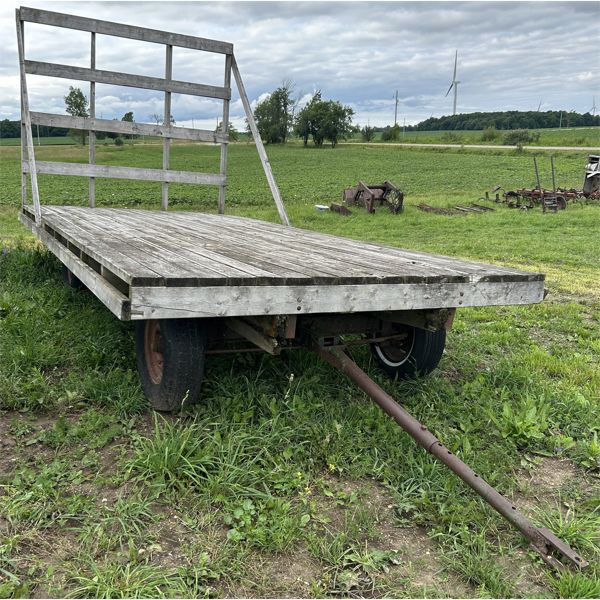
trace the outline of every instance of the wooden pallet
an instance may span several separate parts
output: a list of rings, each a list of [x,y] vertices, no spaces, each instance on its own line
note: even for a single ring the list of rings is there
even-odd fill
[[[36,227],[33,207],[25,207],[19,218],[119,319],[252,316],[263,315],[409,310],[431,308],[536,303],[543,298],[543,275],[377,245],[245,218],[189,212],[89,208],[66,206],[42,206],[42,227]]]

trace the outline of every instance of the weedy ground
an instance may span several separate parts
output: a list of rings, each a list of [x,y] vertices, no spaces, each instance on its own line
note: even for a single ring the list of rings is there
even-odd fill
[[[16,221],[20,190],[17,148],[1,148],[0,213],[0,511],[0,597],[233,597],[256,596],[331,597],[600,597],[600,205],[573,205],[558,214],[516,211],[497,205],[487,214],[441,216],[418,211],[420,201],[445,207],[476,200],[495,183],[508,188],[533,184],[532,155],[517,153],[422,152],[391,148],[353,146],[334,149],[269,148],[269,155],[295,225],[392,245],[539,270],[547,274],[548,297],[542,304],[528,307],[496,307],[459,310],[439,369],[428,378],[402,383],[383,379],[366,351],[354,353],[359,363],[454,451],[540,525],[548,526],[593,563],[587,573],[551,573],[513,530],[460,481],[418,447],[342,376],[305,351],[280,356],[236,355],[209,359],[201,404],[183,417],[161,417],[150,412],[136,379],[132,324],[118,322],[89,292],[72,290],[61,283],[60,266]],[[232,145],[228,211],[276,221],[253,147]],[[390,179],[407,191],[406,211],[397,217],[380,210],[371,216],[356,209],[350,217],[317,212],[314,203],[328,204],[360,179],[371,182]],[[160,185],[98,180],[99,206],[158,207]],[[99,162],[160,167],[160,147],[139,145],[98,150]],[[85,203],[86,180],[44,177],[41,182],[42,198],[51,203]],[[216,171],[218,150],[175,144],[172,167]],[[173,208],[215,211],[215,193],[202,188],[173,186]],[[564,154],[557,158],[560,185],[579,185],[587,156]],[[85,161],[85,148],[41,148],[38,158]]]

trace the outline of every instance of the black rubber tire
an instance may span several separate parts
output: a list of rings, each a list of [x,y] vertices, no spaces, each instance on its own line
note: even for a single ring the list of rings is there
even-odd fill
[[[77,277],[64,265],[62,265],[62,276],[64,281],[67,286],[76,289],[80,290],[86,287],[81,280]]]
[[[199,319],[163,319],[156,321],[136,321],[136,344],[137,366],[143,390],[155,410],[163,412],[179,412],[184,405],[190,405],[198,402],[204,370],[206,333]],[[150,372],[145,349],[146,329],[151,323],[158,324],[160,331],[160,346],[159,350],[162,354],[162,375],[160,381],[153,380]]]
[[[414,378],[419,375],[427,375],[436,368],[443,354],[447,331],[443,329],[433,332],[406,325],[397,325],[396,328],[399,333],[406,332],[408,337],[402,340],[371,344],[371,351],[382,370],[393,380]],[[399,348],[404,356],[390,357],[389,350],[398,351]]]

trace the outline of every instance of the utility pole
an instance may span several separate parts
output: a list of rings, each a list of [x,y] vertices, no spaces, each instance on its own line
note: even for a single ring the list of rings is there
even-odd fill
[[[560,112],[559,127],[560,130],[562,127],[562,109]]]
[[[406,120],[405,116],[403,122],[403,139],[405,135]]]
[[[396,90],[395,95],[395,107],[394,126],[398,125],[397,124],[398,101],[398,90]]]

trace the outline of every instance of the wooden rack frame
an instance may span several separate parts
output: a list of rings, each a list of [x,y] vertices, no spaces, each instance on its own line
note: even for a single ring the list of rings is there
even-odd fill
[[[162,210],[167,210],[169,201],[169,182],[214,185],[219,186],[218,212],[224,214],[227,179],[229,105],[231,97],[231,74],[233,74],[260,159],[281,220],[285,225],[291,225],[263,145],[235,58],[232,44],[220,41],[25,7],[16,10],[16,21],[21,87],[21,159],[22,169],[21,184],[22,206],[27,205],[27,177],[29,173],[36,224],[41,225],[40,198],[37,177],[38,173],[82,176],[89,177],[89,206],[95,207],[95,178],[100,177],[162,182]],[[24,30],[25,22],[90,32],[90,68],[26,60]],[[160,78],[96,69],[96,34],[100,34],[165,45],[165,77]],[[164,92],[164,117],[162,126],[96,118],[96,83],[134,87]],[[77,117],[30,111],[27,87],[27,74],[82,80],[90,83],[90,117]],[[142,134],[163,137],[163,169],[154,169],[97,165],[95,161],[95,131],[137,135]],[[36,162],[32,131],[32,124],[84,130],[89,131],[89,163]],[[225,55],[224,86],[213,86],[172,79],[173,63],[173,46]],[[220,99],[223,103],[221,128],[217,132],[171,125],[171,93],[176,93]],[[171,139],[179,139],[217,144],[221,147],[219,174],[171,170],[170,165],[170,151]]]

